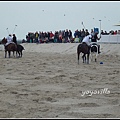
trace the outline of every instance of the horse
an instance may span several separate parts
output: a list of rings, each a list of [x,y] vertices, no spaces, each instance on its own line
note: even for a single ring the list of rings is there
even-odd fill
[[[25,50],[23,46],[19,44],[17,44],[17,52],[19,55],[19,57],[22,57],[23,54],[22,51]]]
[[[14,53],[16,50],[17,52],[17,45],[13,42],[12,42],[7,45],[6,46],[7,41],[8,40],[4,37],[1,42],[1,44],[3,44],[5,48],[5,59],[7,56],[7,51],[9,56],[8,56],[10,59],[11,51],[13,52],[13,55],[15,58]]]
[[[98,47],[97,43],[93,42],[91,45],[91,51],[90,49],[91,55],[91,61],[93,61],[93,57],[96,63],[97,61],[98,51]]]
[[[83,42],[84,43],[80,43],[77,48],[77,52],[78,60],[78,65],[79,63],[79,57],[80,53],[83,53],[82,60],[83,58],[83,63],[85,63],[89,64],[89,57],[90,53],[89,50],[90,50],[88,45],[87,44]],[[87,56],[87,62],[86,59],[86,54]]]
[[[22,50],[25,50],[23,46],[19,44],[16,45],[14,42],[9,43],[7,46],[5,44],[7,43],[7,39],[4,37],[1,42],[1,44],[4,44],[5,50],[5,59],[7,56],[7,52],[8,50],[9,57],[10,59],[11,51],[13,52],[13,55],[15,58],[14,53],[16,50],[16,58],[17,56],[17,52],[19,55],[19,57],[22,57]]]

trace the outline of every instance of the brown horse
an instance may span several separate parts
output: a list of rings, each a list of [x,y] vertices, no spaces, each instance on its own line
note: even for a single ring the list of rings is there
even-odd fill
[[[13,55],[15,58],[14,53],[16,51],[17,51],[17,45],[14,43],[10,43],[7,45],[6,46],[7,41],[8,40],[4,37],[1,42],[1,44],[3,44],[5,48],[5,59],[7,56],[7,51],[10,59],[11,51],[13,52]],[[16,54],[17,57],[17,52]]]
[[[82,60],[83,58],[83,63],[86,63],[86,61],[88,65],[89,63],[89,59],[90,51],[89,53],[90,49],[89,47],[86,43],[82,42],[84,43],[80,43],[77,48],[78,62],[79,65],[79,57],[80,53],[83,53]],[[86,53],[87,55],[87,62],[86,59]]]
[[[17,44],[17,51],[16,55],[18,52],[19,57],[22,57],[23,53],[21,52],[26,49],[22,46],[23,45]]]

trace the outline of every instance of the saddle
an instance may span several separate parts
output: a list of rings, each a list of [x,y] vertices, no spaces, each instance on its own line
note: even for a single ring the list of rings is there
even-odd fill
[[[85,42],[84,42],[81,43],[85,45],[88,46]]]
[[[91,45],[91,47],[96,46],[98,49],[98,44],[96,42],[92,42]]]
[[[13,42],[8,42],[10,43],[6,43],[5,46],[6,46],[12,43],[12,44],[16,44]]]
[[[98,43],[96,42],[91,42],[91,45],[98,45]]]

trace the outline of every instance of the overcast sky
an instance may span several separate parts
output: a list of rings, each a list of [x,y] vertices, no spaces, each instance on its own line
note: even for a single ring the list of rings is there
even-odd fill
[[[9,32],[11,34],[15,33],[17,37],[17,39],[25,39],[26,36],[28,32],[32,32],[41,31],[45,32],[49,31],[53,31],[69,29],[73,32],[77,29],[79,30],[85,27],[85,29],[91,30],[91,28],[98,27],[100,30],[100,24],[101,22],[101,29],[105,30],[109,32],[111,30],[116,30],[120,29],[120,27],[114,26],[114,24],[116,24],[120,23],[120,2],[118,1],[108,1],[110,2],[98,1],[95,2],[91,1],[85,1],[80,2],[76,1],[69,2],[71,1],[62,2],[64,1],[54,1],[56,2],[50,1],[51,2],[45,1],[31,1],[33,2],[28,1],[24,2],[25,1],[0,1],[0,39],[7,36]],[[82,24],[83,21],[83,26]]]

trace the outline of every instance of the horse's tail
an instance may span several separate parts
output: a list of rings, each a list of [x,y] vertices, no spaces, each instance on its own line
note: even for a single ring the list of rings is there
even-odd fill
[[[24,46],[23,49],[24,50],[25,50]]]

